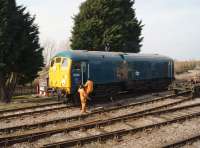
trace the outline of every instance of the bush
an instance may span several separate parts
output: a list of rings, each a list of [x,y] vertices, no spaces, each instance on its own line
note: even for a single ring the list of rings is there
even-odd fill
[[[193,70],[199,68],[200,66],[200,61],[175,61],[175,72],[176,74],[180,74],[186,72],[190,71],[188,70]]]

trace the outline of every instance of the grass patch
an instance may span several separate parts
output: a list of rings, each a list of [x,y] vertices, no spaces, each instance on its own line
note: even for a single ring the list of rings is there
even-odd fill
[[[23,95],[21,96],[14,96],[11,103],[8,103],[10,104],[0,102],[0,110],[5,110],[12,109],[21,108],[33,106],[37,106],[38,105],[50,103],[57,102],[57,99],[54,97],[35,97],[31,95]]]
[[[193,70],[199,68],[200,68],[200,61],[196,61],[193,60],[189,61],[175,61],[175,73],[178,74],[184,73],[190,71],[188,70]]]
[[[34,97],[31,95],[22,95],[20,96],[14,96],[11,98],[16,99],[32,99]]]

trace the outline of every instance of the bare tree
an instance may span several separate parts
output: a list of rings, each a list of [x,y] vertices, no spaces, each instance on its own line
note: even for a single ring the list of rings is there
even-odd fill
[[[58,49],[61,50],[69,50],[70,48],[70,41],[68,40],[65,40],[61,41],[58,45]]]
[[[48,66],[50,63],[51,59],[57,52],[65,50],[69,50],[70,48],[70,42],[69,40],[65,40],[61,41],[58,43],[57,44],[54,40],[46,39],[46,40],[42,42],[42,46],[44,47],[44,51],[43,52],[45,65]]]
[[[56,45],[55,41],[48,39],[46,40],[42,43],[42,44],[44,48],[44,51],[43,52],[45,65],[48,66],[50,63],[51,58],[53,57],[56,52]]]

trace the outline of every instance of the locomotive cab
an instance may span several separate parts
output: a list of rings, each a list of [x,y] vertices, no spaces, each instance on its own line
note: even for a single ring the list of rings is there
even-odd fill
[[[71,82],[71,59],[63,57],[55,57],[51,62],[49,72],[49,87],[54,89],[55,90],[60,90],[68,94],[70,94]]]

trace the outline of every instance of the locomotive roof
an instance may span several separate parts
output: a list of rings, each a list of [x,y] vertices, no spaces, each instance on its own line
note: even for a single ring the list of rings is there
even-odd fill
[[[75,61],[84,60],[100,60],[104,59],[111,60],[128,60],[126,61],[133,60],[141,61],[145,60],[152,61],[150,60],[157,61],[167,61],[172,60],[171,58],[164,56],[156,54],[144,54],[132,53],[114,52],[109,52],[95,51],[77,50],[66,50],[61,52],[60,52],[54,57],[65,57],[70,58]]]

